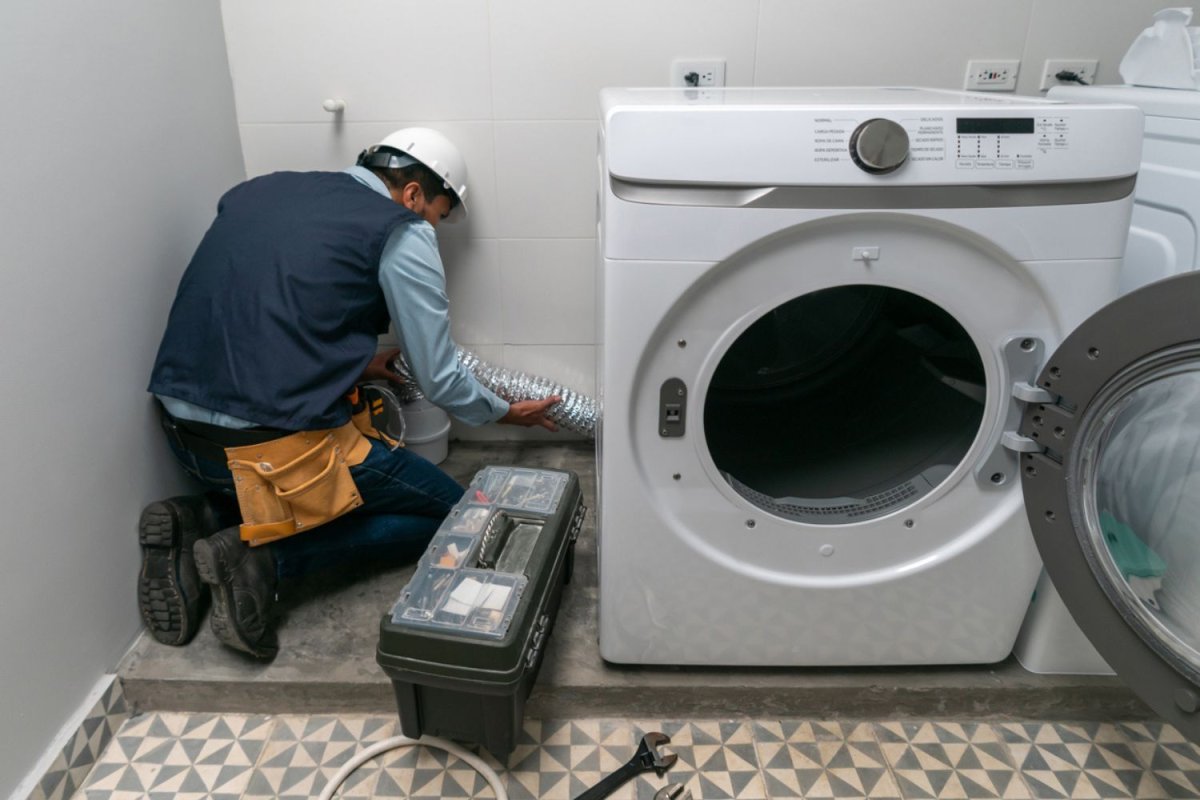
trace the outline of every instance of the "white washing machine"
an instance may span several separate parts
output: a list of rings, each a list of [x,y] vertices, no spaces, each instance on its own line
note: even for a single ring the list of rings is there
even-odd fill
[[[1126,103],[1141,108],[1145,115],[1145,137],[1127,248],[1119,286],[1122,294],[1159,280],[1196,269],[1200,243],[1200,92],[1127,86],[1075,87],[1054,87],[1048,95],[1051,99],[1085,103],[1108,102]],[[1038,673],[1111,674],[1111,669],[1077,627],[1050,580],[1044,574],[1039,580],[1036,596],[1013,651],[1024,667]]]
[[[1135,194],[1128,245],[1120,285],[1121,292],[1125,293],[1158,280],[1195,269],[1200,252],[1200,91],[1161,89],[1127,86],[1066,86],[1053,88],[1048,95],[1051,99],[1084,103],[1119,103],[1137,106],[1144,112],[1144,140],[1142,158]]]
[[[709,665],[858,665],[982,663],[1003,660],[1010,652],[1041,566],[1023,508],[1017,455],[1039,450],[1038,436],[1018,433],[1022,413],[1051,399],[1036,382],[1049,354],[1070,331],[1116,296],[1140,153],[1142,115],[1136,108],[905,88],[841,89],[608,90],[603,93],[599,167],[600,390],[605,410],[599,434],[600,651],[610,663]]]

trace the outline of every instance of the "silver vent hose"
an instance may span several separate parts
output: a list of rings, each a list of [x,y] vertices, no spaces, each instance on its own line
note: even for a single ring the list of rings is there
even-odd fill
[[[458,346],[456,353],[459,362],[469,370],[481,384],[509,403],[530,400],[540,400],[556,395],[561,400],[546,412],[546,417],[561,428],[593,439],[600,411],[597,403],[594,399],[548,379],[496,366],[473,352]],[[402,353],[394,359],[391,366],[404,380],[399,391],[400,399],[406,403],[425,397],[412,377],[409,367]]]

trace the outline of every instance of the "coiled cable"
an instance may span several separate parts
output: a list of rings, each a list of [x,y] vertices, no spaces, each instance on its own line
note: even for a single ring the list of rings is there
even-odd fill
[[[424,746],[443,750],[461,759],[483,776],[493,789],[496,800],[507,800],[507,795],[498,774],[480,758],[461,747],[446,740],[434,737],[426,736],[416,739],[403,736],[395,736],[377,743],[358,754],[335,772],[317,800],[331,800],[336,791],[349,776],[362,765],[378,755],[391,750],[412,746]]]

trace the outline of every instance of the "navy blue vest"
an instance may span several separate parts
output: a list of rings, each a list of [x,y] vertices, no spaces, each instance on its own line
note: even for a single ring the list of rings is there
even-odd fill
[[[420,217],[344,173],[274,173],[239,184],[222,197],[216,217],[182,277],[153,370],[149,391],[274,428],[293,431],[335,427],[349,420],[350,408],[344,398],[377,350],[377,335],[386,330],[389,317],[378,278],[380,257],[386,240],[395,227]]]

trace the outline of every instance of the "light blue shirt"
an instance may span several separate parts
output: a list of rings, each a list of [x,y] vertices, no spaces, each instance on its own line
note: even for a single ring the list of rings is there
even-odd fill
[[[456,346],[450,335],[449,303],[435,230],[428,222],[421,220],[399,227],[389,236],[381,255],[379,280],[396,333],[418,386],[431,402],[469,425],[479,425],[498,420],[509,410],[509,404],[482,385],[457,359]],[[176,399],[159,396],[168,412],[178,418],[236,428],[253,427],[253,423]],[[359,182],[386,197],[391,196],[384,182],[367,168],[355,166],[344,170]]]

